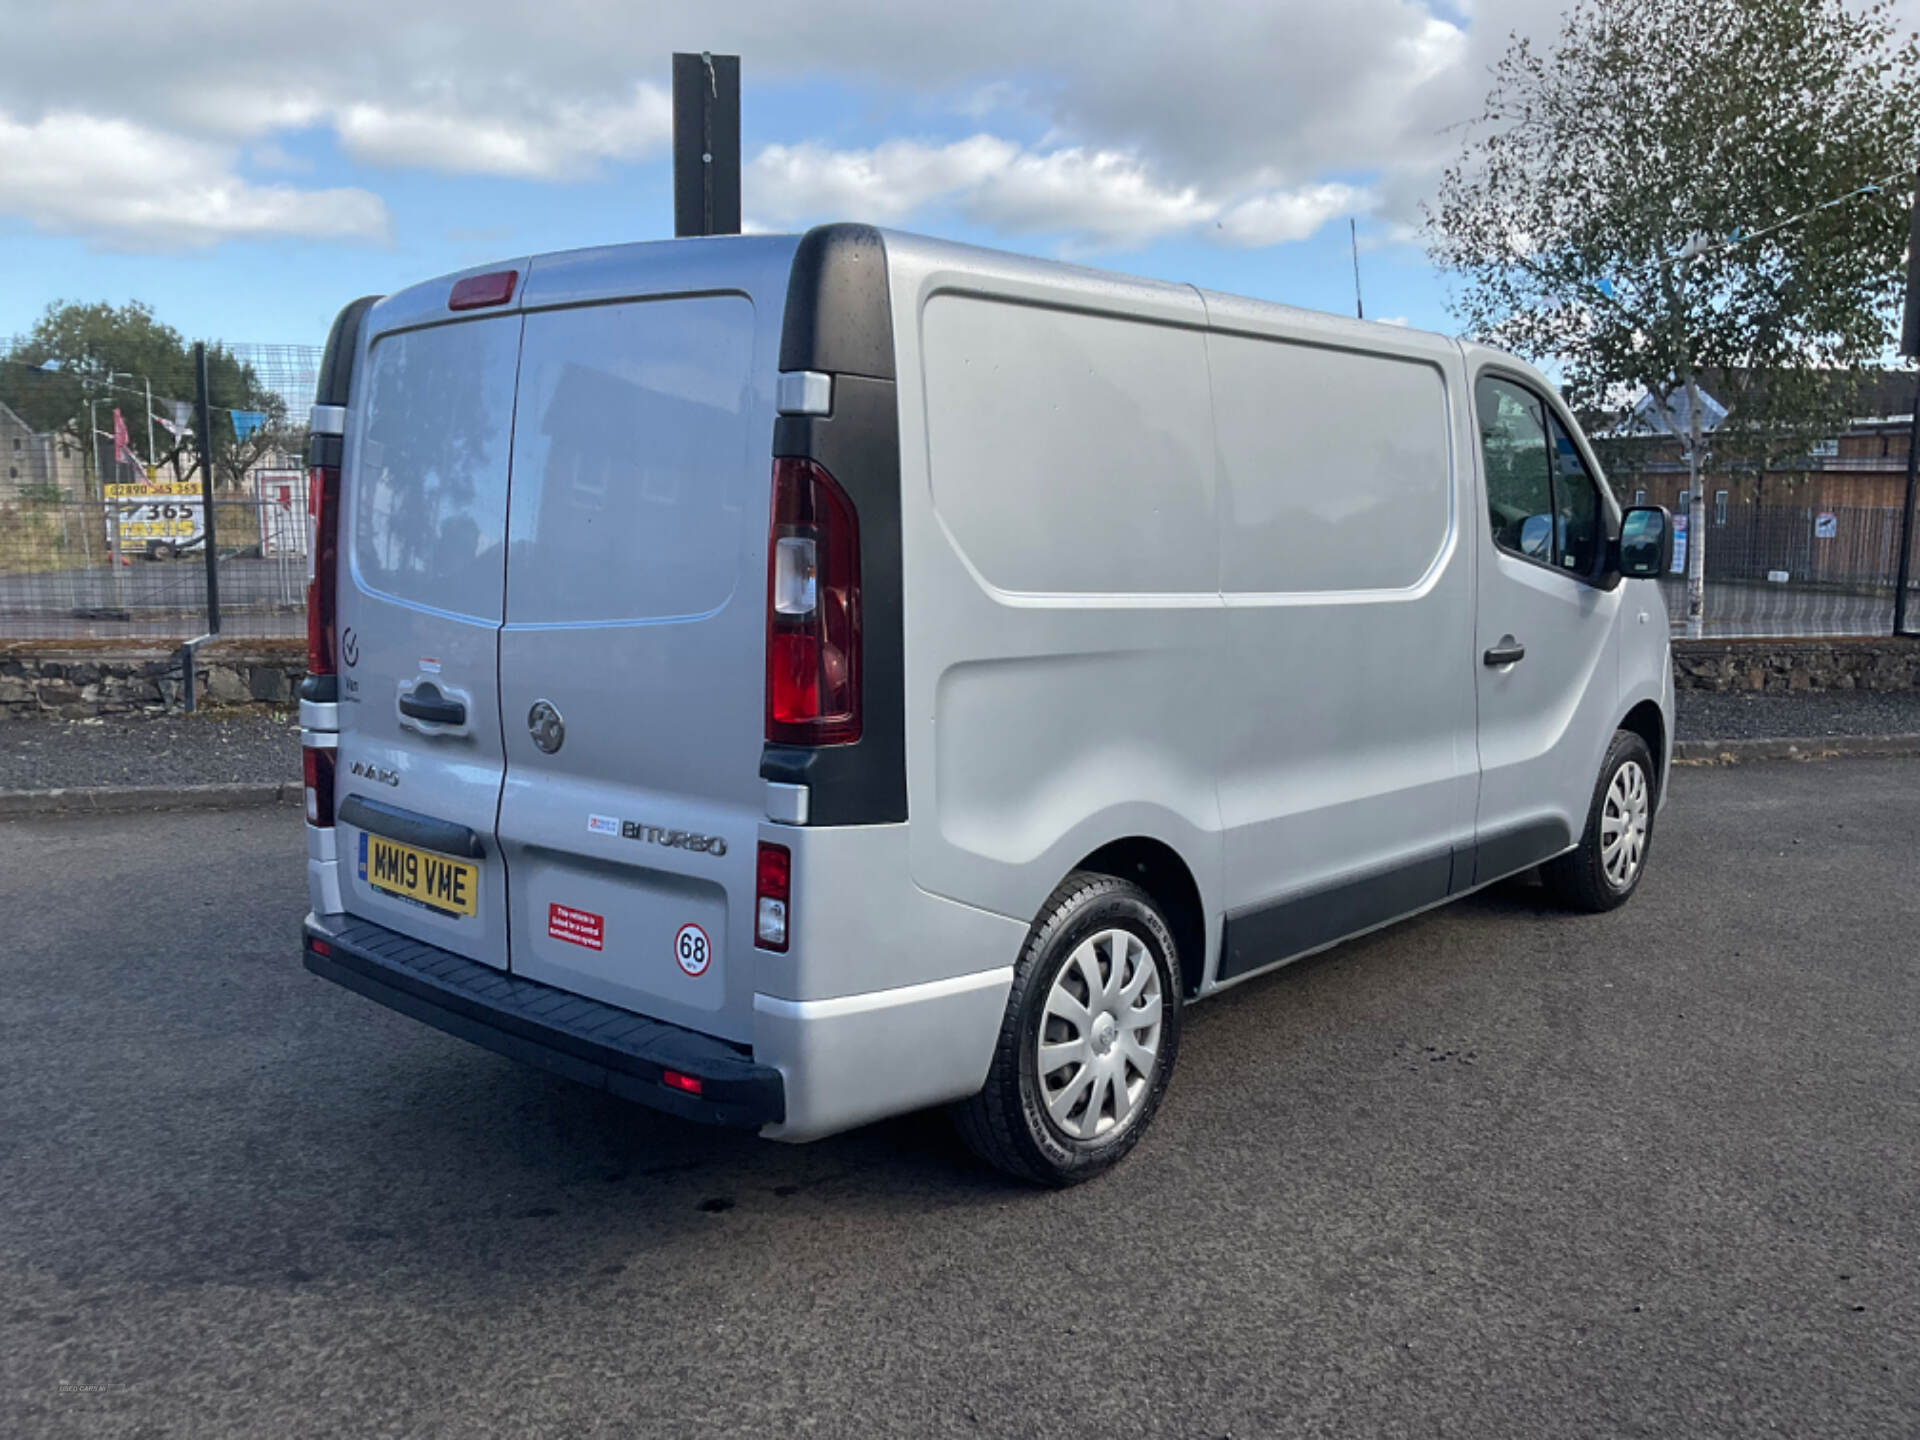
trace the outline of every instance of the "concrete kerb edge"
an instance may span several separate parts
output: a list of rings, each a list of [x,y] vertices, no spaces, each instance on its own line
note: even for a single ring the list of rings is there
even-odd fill
[[[21,819],[82,814],[120,814],[183,809],[222,810],[305,803],[302,783],[238,783],[173,786],[96,786],[23,791],[0,791],[0,820]]]
[[[1831,758],[1920,756],[1920,734],[1891,734],[1887,735],[1768,739],[1676,741],[1673,747],[1673,762],[1678,765],[1710,765],[1782,760],[1818,760]]]

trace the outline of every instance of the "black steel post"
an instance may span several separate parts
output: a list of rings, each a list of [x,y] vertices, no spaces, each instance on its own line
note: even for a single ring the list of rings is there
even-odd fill
[[[208,374],[205,344],[197,341],[194,348],[195,358],[197,418],[199,432],[203,510],[203,542],[206,571],[207,634],[218,635],[221,627],[219,598],[214,490],[214,443],[211,425]]]
[[[1907,633],[1907,607],[1914,536],[1913,532],[1916,500],[1916,480],[1920,473],[1920,378],[1917,378],[1907,460],[1894,611],[1893,634],[1899,636]]]
[[[702,53],[675,53],[672,58],[673,115],[674,213],[676,237],[741,233],[740,57]]]

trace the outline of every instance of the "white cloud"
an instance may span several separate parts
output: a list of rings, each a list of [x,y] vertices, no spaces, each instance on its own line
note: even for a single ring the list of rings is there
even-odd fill
[[[1196,185],[1169,186],[1135,153],[1079,147],[1026,148],[1000,137],[982,134],[944,145],[902,139],[867,149],[835,149],[815,143],[768,146],[750,161],[743,185],[757,225],[798,224],[834,217],[897,223],[932,206],[950,206],[973,221],[1013,235],[1060,235],[1101,249],[1137,245],[1194,228],[1238,246],[1266,246],[1305,238],[1332,217],[1366,210],[1373,202],[1370,193],[1345,183],[1271,189],[1244,196],[1207,194]]]
[[[315,126],[331,131],[346,156],[370,165],[564,181],[656,152],[668,134],[667,54],[701,46],[742,55],[748,93],[789,127],[749,170],[746,208],[765,219],[814,210],[897,221],[938,200],[1010,232],[1071,234],[1115,246],[1195,227],[1231,244],[1275,243],[1366,199],[1378,233],[1417,218],[1417,202],[1461,137],[1448,127],[1477,113],[1493,59],[1512,31],[1539,34],[1557,24],[1557,8],[1531,0],[1278,0],[1167,5],[1163,0],[973,0],[963,19],[928,0],[814,0],[807,6],[748,0],[698,11],[660,0],[334,0],[322,25],[293,0],[213,0],[120,8],[106,27],[86,5],[41,2],[8,11],[7,109],[29,127],[56,113],[114,119],[194,143],[258,145]],[[887,111],[966,116],[980,135],[954,141],[884,140]],[[858,145],[812,121],[805,86],[841,86],[874,106],[835,123],[862,125]],[[1338,203],[1330,196],[1329,176],[1368,176],[1366,193]]]
[[[0,213],[18,216],[43,229],[80,234],[122,248],[181,248],[206,246],[228,238],[294,236],[310,238],[378,240],[387,234],[387,211],[379,197],[360,189],[305,190],[285,185],[253,185],[234,173],[235,151],[222,145],[184,140],[126,122],[56,111],[31,124],[21,124],[0,112],[0,153],[9,157],[0,170]]]
[[[1090,151],[1072,146],[1042,154],[1022,153],[986,179],[968,208],[976,217],[1010,233],[1063,233],[1079,235],[1103,246],[1140,244],[1213,218],[1218,205],[1202,199],[1194,186],[1175,188],[1156,183],[1138,156],[1118,151]]]
[[[510,107],[476,113],[456,101],[422,102],[399,108],[368,101],[346,105],[333,116],[333,124],[343,146],[354,158],[373,164],[551,180],[589,176],[598,161],[635,159],[668,143],[671,135],[671,100],[659,86],[639,84],[626,96],[607,100]]]
[[[1225,241],[1247,247],[1263,247],[1308,238],[1330,219],[1366,212],[1375,202],[1371,192],[1345,183],[1325,183],[1292,190],[1280,189],[1253,196],[1233,206],[1220,219],[1220,230]]]
[[[885,223],[897,222],[925,205],[973,190],[1016,158],[1018,147],[991,136],[979,135],[947,145],[931,145],[911,140],[892,141],[869,149],[836,150],[813,142],[765,147],[746,167],[742,191],[756,216],[791,224],[826,216],[857,217]]]

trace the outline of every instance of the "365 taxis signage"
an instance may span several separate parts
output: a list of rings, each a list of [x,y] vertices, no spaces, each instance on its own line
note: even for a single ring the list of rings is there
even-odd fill
[[[201,539],[205,533],[202,490],[198,481],[167,481],[148,484],[104,486],[106,496],[117,521],[121,546],[142,545],[149,541],[165,541],[177,546]]]

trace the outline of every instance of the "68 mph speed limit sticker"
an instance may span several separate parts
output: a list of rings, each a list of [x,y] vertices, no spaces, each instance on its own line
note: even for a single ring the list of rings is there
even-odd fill
[[[691,977],[699,977],[705,973],[711,962],[711,947],[707,934],[700,925],[689,923],[679,928],[674,943],[675,959],[684,973]]]

